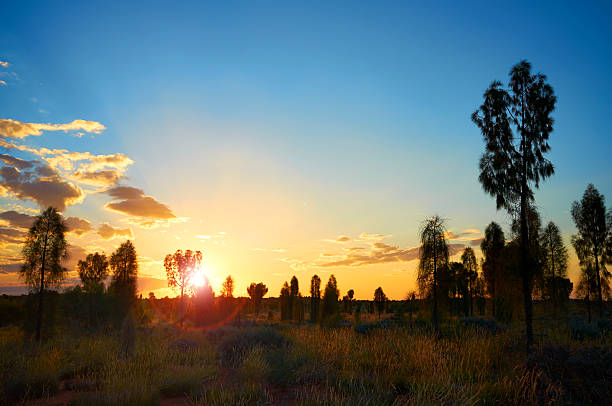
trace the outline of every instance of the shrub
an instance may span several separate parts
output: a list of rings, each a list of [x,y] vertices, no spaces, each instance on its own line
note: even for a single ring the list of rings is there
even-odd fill
[[[530,354],[527,360],[527,367],[537,371],[541,371],[554,382],[561,386],[571,399],[585,403],[604,404],[612,398],[612,367],[612,349],[588,345],[571,349],[565,346],[548,345]]]
[[[230,335],[221,340],[218,347],[221,361],[224,366],[236,368],[240,365],[247,354],[253,349],[257,347],[261,347],[265,349],[274,349],[290,345],[289,339],[272,328],[265,327],[240,331]]]
[[[472,328],[478,332],[488,334],[494,335],[503,330],[498,324],[496,320],[477,317],[467,317],[465,318],[461,318],[460,321],[461,325],[468,328]]]
[[[569,327],[572,338],[583,341],[586,338],[591,338],[591,339],[599,337],[600,333],[601,333],[598,327],[592,324],[587,323],[584,319],[579,317],[576,317],[569,320]]]

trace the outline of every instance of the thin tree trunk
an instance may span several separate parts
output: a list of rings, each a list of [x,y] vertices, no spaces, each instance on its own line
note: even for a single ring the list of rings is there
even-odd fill
[[[555,273],[554,258],[554,250],[552,242],[552,235],[548,237],[550,237],[550,241],[551,263],[552,276],[553,308],[553,315],[556,320],[557,314],[557,304],[556,283]]]
[[[599,313],[600,318],[604,317],[603,316],[603,306],[602,293],[600,275],[599,269],[598,252],[596,247],[595,252],[595,268],[597,287],[598,291]]]
[[[591,310],[590,295],[588,292],[585,298],[587,303],[588,324],[589,323],[590,325],[591,321]]]
[[[436,236],[434,236],[434,259],[433,282],[433,298],[434,302],[433,307],[433,324],[436,334],[438,334],[438,314],[437,291],[437,254],[436,250],[437,246]]]
[[[46,256],[46,250],[48,241],[49,225],[47,223],[47,230],[45,236],[45,240],[43,248],[42,258],[41,265],[41,274],[39,296],[38,313],[37,317],[36,334],[36,342],[40,341],[41,337],[41,332],[43,312],[43,306],[44,284],[44,276]]]
[[[520,214],[521,236],[521,271],[523,290],[526,331],[526,340],[527,352],[529,353],[533,344],[532,308],[531,287],[530,278],[531,280],[531,264],[529,259],[528,244],[527,209],[526,177],[525,168],[523,168],[524,171],[522,185]]]
[[[181,306],[180,313],[180,326],[182,329],[183,323],[183,321],[185,317],[184,296],[184,287],[185,286],[181,285],[181,291],[180,308]]]

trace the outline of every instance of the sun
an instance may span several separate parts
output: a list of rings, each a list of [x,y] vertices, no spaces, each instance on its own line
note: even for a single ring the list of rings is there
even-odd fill
[[[195,287],[201,287],[205,285],[210,282],[210,277],[209,270],[203,265],[197,269],[192,273],[190,280],[190,284]]]

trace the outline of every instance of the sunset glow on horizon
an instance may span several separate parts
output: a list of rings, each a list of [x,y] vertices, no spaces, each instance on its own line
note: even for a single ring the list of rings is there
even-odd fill
[[[249,283],[264,282],[270,290],[266,297],[278,296],[283,283],[297,276],[303,296],[309,296],[310,278],[316,273],[324,285],[333,273],[342,295],[353,288],[357,299],[372,299],[376,287],[381,286],[390,299],[404,299],[416,286],[420,229],[423,220],[437,214],[446,220],[451,258],[457,261],[464,247],[473,247],[478,258],[485,228],[492,220],[500,223],[509,239],[512,219],[483,191],[478,179],[478,160],[484,149],[481,133],[469,118],[482,101],[482,93],[494,79],[507,83],[509,66],[527,58],[536,72],[545,72],[558,97],[549,157],[556,173],[534,193],[543,224],[553,221],[559,226],[570,255],[568,276],[576,284],[580,268],[569,239],[577,232],[570,216],[570,203],[580,199],[589,182],[612,202],[608,117],[612,83],[605,79],[611,70],[610,26],[596,9],[575,13],[556,3],[534,11],[501,34],[494,15],[519,16],[519,8],[485,3],[473,12],[451,2],[434,13],[422,7],[391,3],[386,7],[348,3],[344,7],[248,3],[238,7],[194,3],[184,7],[155,2],[144,6],[121,5],[119,13],[100,3],[75,3],[70,12],[59,12],[53,3],[34,6],[14,2],[3,6],[4,19],[0,43],[0,294],[21,294],[28,290],[18,274],[25,234],[42,207],[55,206],[67,220],[69,249],[67,286],[78,284],[77,262],[93,251],[110,255],[122,241],[132,240],[139,256],[138,293],[177,297],[181,290],[168,288],[163,257],[180,249],[202,250],[203,266],[192,276],[191,285],[202,286],[208,279],[217,296],[227,275],[233,277],[236,296],[246,296]]]

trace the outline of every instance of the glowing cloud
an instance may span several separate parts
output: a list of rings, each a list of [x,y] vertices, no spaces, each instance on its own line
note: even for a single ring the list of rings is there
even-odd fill
[[[65,132],[79,130],[91,133],[99,134],[107,128],[100,123],[95,121],[89,121],[78,119],[66,124],[34,123],[23,123],[16,120],[8,119],[0,119],[0,137],[22,139],[32,135],[37,136],[41,135],[43,131],[63,131]]]
[[[108,203],[104,206],[109,210],[132,216],[159,219],[171,219],[176,217],[167,206],[159,202],[150,196],[146,196],[142,190],[137,188],[125,186],[117,186],[106,191],[113,199],[118,201]]]
[[[104,239],[109,239],[121,237],[125,237],[132,238],[133,236],[132,232],[130,228],[120,229],[121,228],[116,228],[107,223],[103,223],[98,229],[97,233]]]

